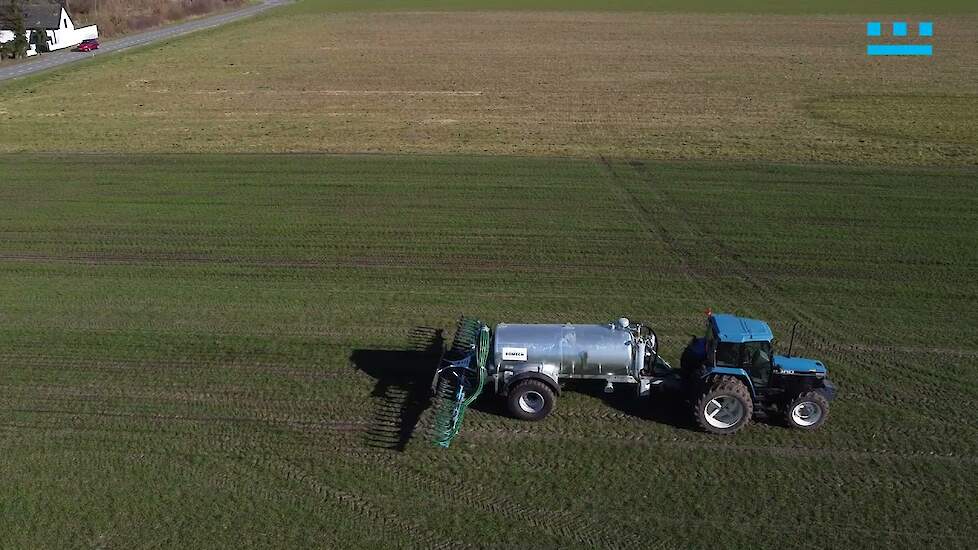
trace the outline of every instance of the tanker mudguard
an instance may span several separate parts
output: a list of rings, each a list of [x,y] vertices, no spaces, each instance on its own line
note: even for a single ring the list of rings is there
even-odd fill
[[[530,371],[525,371],[514,375],[505,379],[501,394],[507,395],[510,388],[520,381],[530,379],[538,380],[546,384],[559,396],[562,392],[559,383],[551,376],[544,372]]]

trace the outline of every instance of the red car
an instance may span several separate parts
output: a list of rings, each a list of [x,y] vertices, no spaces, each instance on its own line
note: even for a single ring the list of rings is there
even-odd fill
[[[81,52],[90,52],[95,50],[99,48],[99,41],[96,39],[85,39],[77,46],[76,51]]]

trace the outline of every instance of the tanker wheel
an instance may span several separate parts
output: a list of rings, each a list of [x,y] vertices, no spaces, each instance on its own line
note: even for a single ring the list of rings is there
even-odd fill
[[[747,388],[741,380],[731,377],[721,376],[713,379],[696,401],[694,411],[697,423],[704,431],[716,434],[732,434],[738,431],[749,422],[753,414],[753,403]]]
[[[790,402],[785,409],[785,419],[789,427],[801,430],[814,430],[821,426],[828,418],[829,406],[827,399],[821,393],[813,391],[801,394]]]
[[[538,421],[546,417],[554,407],[555,397],[553,390],[544,382],[537,380],[526,380],[518,383],[510,389],[507,400],[509,410],[513,416],[521,420]]]

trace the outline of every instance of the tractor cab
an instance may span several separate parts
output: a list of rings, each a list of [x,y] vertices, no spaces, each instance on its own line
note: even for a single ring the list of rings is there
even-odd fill
[[[714,316],[710,315],[706,336],[708,354],[706,359],[711,359],[714,367],[730,368],[743,370],[755,391],[766,388],[770,385],[773,371],[773,352],[772,345],[773,335],[767,324],[762,321],[735,317],[731,315],[722,314]]]
[[[768,324],[763,321],[726,314],[711,314],[707,316],[706,332],[703,338],[694,338],[683,353],[681,364],[684,377],[689,387],[701,393],[721,383],[726,384],[728,390],[744,390],[744,400],[749,399],[750,403],[739,403],[745,409],[777,407],[788,416],[789,424],[801,428],[814,428],[822,423],[827,413],[828,401],[834,398],[836,388],[827,380],[827,369],[820,361],[785,355],[775,355],[773,347],[773,334]],[[806,408],[791,411],[800,396],[808,396],[803,403]],[[707,430],[725,434],[726,428],[711,429],[710,420],[704,416]],[[722,396],[712,400],[714,408],[718,411],[724,400]],[[810,397],[811,393],[817,394],[822,398]],[[727,401],[733,403],[735,395]]]

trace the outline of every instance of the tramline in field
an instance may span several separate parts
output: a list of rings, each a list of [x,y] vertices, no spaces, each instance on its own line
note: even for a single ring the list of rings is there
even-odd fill
[[[693,338],[683,352],[680,369],[673,369],[658,353],[658,340],[652,327],[645,323],[632,324],[625,317],[609,324],[498,324],[493,331],[481,321],[462,319],[452,350],[435,375],[432,386],[435,396],[435,442],[447,448],[459,431],[466,410],[487,386],[506,400],[510,413],[516,418],[533,421],[548,417],[560,393],[562,380],[604,380],[606,393],[615,392],[615,384],[634,385],[636,398],[650,397],[655,389],[685,392],[697,423],[706,432],[731,435],[747,424],[757,409],[773,410],[782,415],[788,426],[802,430],[815,430],[825,422],[837,389],[828,378],[826,365],[816,360],[791,356],[794,332],[787,356],[773,354],[773,334],[766,322],[730,315],[708,313],[705,336]]]

